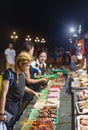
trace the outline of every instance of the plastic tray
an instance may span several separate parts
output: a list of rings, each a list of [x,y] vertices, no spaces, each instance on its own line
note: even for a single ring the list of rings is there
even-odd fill
[[[49,89],[48,91],[48,89],[45,89],[40,92],[43,94],[48,94]]]
[[[28,119],[27,122],[25,122],[21,128],[21,130],[30,130],[33,124],[33,122],[37,119]]]
[[[35,118],[39,117],[39,113],[38,109],[32,109],[31,114],[30,112],[29,118],[30,120],[30,117],[35,117]]]
[[[80,121],[81,118],[88,118],[88,115],[80,115],[78,116],[77,117],[77,130],[81,130],[81,126]],[[86,129],[87,130],[88,128]]]
[[[47,99],[40,99],[35,103],[34,108],[36,109],[40,109],[44,107],[46,100]]]
[[[24,125],[21,129],[22,130],[31,130],[31,126]]]
[[[24,126],[20,129],[23,130],[31,130],[32,127],[25,124],[26,125],[22,125]],[[54,125],[54,129],[52,130],[56,130],[56,125]]]
[[[75,103],[77,110],[78,114],[84,114],[88,113],[88,108],[84,109],[83,110],[83,111],[80,110],[79,105],[80,105],[84,102],[86,101],[80,101]]]
[[[51,99],[50,98],[54,99],[58,99],[59,101],[60,97],[60,91],[56,92],[49,92],[48,97],[47,99]],[[57,96],[52,96],[54,95],[49,96],[49,94],[51,94],[54,93],[58,94],[58,98]]]
[[[45,89],[41,91],[42,96],[40,96],[40,99],[47,99],[48,95],[48,91],[50,90]]]
[[[53,73],[56,73],[60,71],[60,69],[52,69]]]
[[[57,108],[56,115],[56,119],[54,121],[54,125],[58,124],[59,120],[58,117],[58,110]]]
[[[67,70],[61,69],[55,69],[54,68],[53,73],[62,72],[63,74],[67,74],[68,73]]]
[[[48,95],[48,93],[42,93],[42,96],[40,96],[40,99],[47,99]]]
[[[46,74],[42,75],[39,76],[38,74],[35,78],[38,79],[43,78],[47,78],[51,79],[58,78],[58,75],[56,74]]]
[[[88,89],[88,87],[83,86],[79,85],[77,87],[74,82],[71,82],[71,88],[74,90],[81,90]]]

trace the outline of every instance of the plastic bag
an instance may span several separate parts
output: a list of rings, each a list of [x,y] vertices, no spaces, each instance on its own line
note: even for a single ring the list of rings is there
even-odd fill
[[[2,121],[0,121],[0,130],[7,130],[6,124]]]
[[[8,124],[13,117],[13,115],[5,110],[6,115],[7,119],[7,122]]]

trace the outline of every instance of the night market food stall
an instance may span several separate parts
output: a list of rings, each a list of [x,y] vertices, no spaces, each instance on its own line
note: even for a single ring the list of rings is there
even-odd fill
[[[86,70],[78,70],[77,72],[71,73],[71,85],[72,101],[72,130],[87,130],[88,128],[88,75]]]
[[[63,74],[67,74],[67,71],[65,70],[59,70],[59,72],[55,70],[55,72],[53,74],[43,75],[49,78],[50,79],[48,83],[45,88],[41,91],[42,95],[39,99],[36,99],[34,98],[31,104],[30,102],[29,104],[25,110],[24,111],[19,121],[15,123],[14,130],[37,130],[37,127],[40,130],[56,130],[57,125],[59,121],[59,116],[58,112],[60,104],[60,92],[65,84],[65,76],[64,78]],[[40,77],[35,77],[38,78],[42,78]]]

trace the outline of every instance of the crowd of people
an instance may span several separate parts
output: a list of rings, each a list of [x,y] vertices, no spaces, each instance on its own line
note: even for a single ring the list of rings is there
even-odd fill
[[[25,42],[22,47],[21,53],[20,51],[19,54],[16,54],[16,50],[15,50],[13,45],[11,42],[8,46],[8,48],[6,48],[4,52],[5,56],[6,64],[6,68],[3,75],[2,88],[2,90],[0,96],[0,119],[1,121],[5,121],[7,128],[7,130],[13,130],[14,125],[16,122],[20,117],[27,106],[36,94],[37,98],[41,96],[41,92],[40,94],[41,89],[43,89],[44,85],[45,84],[49,81],[48,80],[47,78],[35,79],[36,75],[42,75],[46,73],[46,69],[47,67],[46,63],[47,57],[47,50],[43,48],[40,48],[40,50],[35,50],[34,45],[32,42]],[[79,64],[78,63],[78,59],[76,54],[76,50],[74,47],[69,54],[68,51],[63,51],[63,60],[62,58],[63,64],[63,65],[66,64],[66,56],[68,57],[69,61],[69,66],[72,71],[76,71]],[[52,58],[54,59],[54,63],[56,61],[57,57],[57,52],[56,50],[53,54],[52,52]],[[11,114],[11,118],[9,122],[7,116],[6,112],[7,113]],[[83,65],[85,65],[85,57],[83,57]],[[36,52],[36,56],[34,56],[34,51]],[[80,62],[80,65],[82,65],[82,62]],[[62,55],[62,54],[60,55],[61,57]]]
[[[19,120],[20,117],[24,110],[32,99],[35,94],[37,97],[37,98],[41,96],[41,94],[40,92],[42,88],[42,84],[47,83],[48,81],[48,79],[44,78],[39,79],[35,79],[35,76],[44,74],[46,71],[46,66],[47,54],[46,50],[41,48],[41,50],[39,50],[38,54],[34,59],[33,55],[34,51],[34,47],[33,43],[25,42],[27,43],[24,43],[22,51],[16,56],[16,52],[14,48],[12,43],[9,44],[7,49],[5,50],[6,68],[3,75],[2,88],[2,90],[0,96],[0,119],[1,121],[5,121],[7,128],[7,130],[12,130],[16,121]],[[10,121],[8,121],[7,114],[8,112],[11,116],[12,114]]]

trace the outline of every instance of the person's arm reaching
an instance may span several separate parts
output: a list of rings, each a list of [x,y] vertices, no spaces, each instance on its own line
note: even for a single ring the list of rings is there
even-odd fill
[[[35,96],[39,98],[42,94],[34,91],[31,89],[27,87],[25,87],[25,91],[30,94],[30,93],[35,95],[37,95]]]

